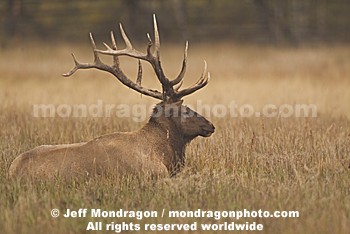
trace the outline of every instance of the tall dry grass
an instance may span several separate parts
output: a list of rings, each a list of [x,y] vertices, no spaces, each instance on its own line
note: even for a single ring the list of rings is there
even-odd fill
[[[139,178],[114,178],[113,176],[69,183],[60,181],[19,183],[8,180],[7,174],[10,163],[18,154],[41,144],[55,144],[85,141],[105,133],[135,130],[143,125],[128,118],[34,118],[32,114],[33,104],[89,104],[101,100],[105,103],[116,104],[155,103],[155,101],[129,90],[107,74],[96,71],[82,71],[67,80],[59,75],[70,69],[73,64],[69,55],[73,50],[80,61],[91,61],[91,51],[87,46],[65,45],[23,45],[19,47],[2,49],[0,55],[0,147],[1,151],[0,168],[0,233],[83,233],[89,219],[78,219],[50,218],[51,208],[67,209],[90,208],[138,210],[194,210],[199,208],[206,210],[298,210],[301,218],[273,219],[242,219],[237,222],[255,221],[264,224],[264,233],[350,233],[350,171],[348,167],[350,160],[350,50],[348,46],[338,46],[307,48],[274,48],[254,46],[242,46],[224,43],[212,45],[190,45],[188,70],[185,85],[189,85],[200,76],[204,58],[208,63],[212,78],[208,87],[185,99],[186,103],[195,105],[197,100],[210,105],[219,104],[227,105],[232,101],[242,104],[251,104],[257,111],[267,104],[316,104],[318,118],[238,118],[209,116],[218,131],[209,139],[197,138],[187,148],[187,164],[182,175],[176,178],[157,181],[150,181]],[[181,66],[182,46],[165,44],[162,48],[162,59],[166,74],[170,77],[175,77]],[[212,220],[158,218],[137,222],[142,223],[161,223],[216,222]],[[127,74],[136,78],[137,62],[125,58],[122,65]],[[158,87],[149,67],[145,65],[144,84],[150,87]],[[95,221],[111,222],[117,219],[100,219]]]

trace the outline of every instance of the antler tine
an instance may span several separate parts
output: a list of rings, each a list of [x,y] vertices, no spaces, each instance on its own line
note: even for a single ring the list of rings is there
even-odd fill
[[[117,45],[114,35],[113,31],[110,31],[110,34],[113,47],[114,50],[117,50]]]
[[[207,79],[208,76],[206,76],[207,74],[207,63],[204,59],[204,67],[203,72],[201,76],[195,84],[196,85],[203,83],[203,81]]]
[[[150,50],[153,44],[152,40],[148,32],[147,34],[148,42],[147,51],[147,55],[150,56],[151,56],[151,50]]]
[[[142,68],[141,61],[139,58],[138,63],[138,73],[137,77],[136,84],[141,85],[142,75]]]
[[[94,59],[95,64],[100,63],[101,63],[101,61],[97,52],[96,51],[96,46],[93,36],[93,35],[90,31],[89,36],[91,45],[93,49]]]
[[[207,72],[207,64],[205,60],[204,61],[204,69],[202,74],[198,81],[191,87],[188,88],[180,91],[175,94],[177,98],[177,99],[181,99],[183,97],[193,93],[194,92],[202,88],[207,85],[210,79],[210,74],[211,73]]]
[[[109,67],[101,62],[100,61],[98,57],[95,58],[95,62],[93,64],[87,63],[79,63],[76,58],[74,54],[72,54],[73,59],[75,64],[75,67],[73,68],[67,73],[62,74],[62,76],[67,77],[68,77],[75,73],[77,70],[82,69],[96,68],[102,70],[107,70],[107,67]]]
[[[105,44],[107,50],[103,50],[95,49],[95,52],[98,53],[115,56],[115,57],[123,55],[132,57],[140,59],[147,61],[151,63],[151,59],[148,54],[143,53],[134,49],[122,26],[122,24],[120,24],[120,30],[124,41],[126,45],[126,48],[121,50],[118,50],[116,46],[116,42],[115,45],[116,49],[113,49],[109,47],[109,46]],[[112,42],[114,45],[115,40],[113,34],[112,38]]]
[[[155,57],[159,58],[160,42],[160,40],[159,35],[157,22],[155,14],[153,14],[153,19],[154,29],[155,45]]]
[[[107,43],[103,42],[103,44],[107,49],[108,50],[113,50]]]
[[[113,47],[114,50],[117,50],[117,45],[114,35],[113,31],[110,31],[110,34]],[[118,56],[114,55],[113,58],[113,62],[115,67],[118,67],[119,65],[119,61]]]
[[[176,79],[175,79],[170,82],[173,86],[177,84],[183,80],[186,70],[187,62],[187,57],[188,45],[188,41],[186,41],[184,56],[182,67],[182,68],[179,74]]]
[[[94,63],[93,64],[85,63],[79,63],[74,54],[72,53],[73,60],[75,65],[75,67],[73,68],[67,73],[62,74],[62,76],[67,77],[71,76],[73,74],[78,70],[80,69],[97,68],[104,66],[104,65],[101,61],[97,52],[96,51],[96,45],[91,32],[90,31],[89,36],[91,45],[93,49],[94,61]]]
[[[131,43],[124,30],[121,23],[119,24],[120,28],[120,29],[122,36],[127,48],[130,49],[132,49],[133,48]]]
[[[61,74],[63,75],[61,76],[68,77],[75,73],[79,68],[80,64],[77,60],[74,54],[72,52],[71,56],[72,55],[75,66],[75,67],[72,68],[69,72]]]

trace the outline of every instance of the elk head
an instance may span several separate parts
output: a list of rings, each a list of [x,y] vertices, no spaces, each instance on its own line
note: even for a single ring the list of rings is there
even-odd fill
[[[94,68],[111,73],[122,83],[126,86],[142,94],[161,100],[160,104],[157,104],[151,117],[151,120],[160,122],[164,120],[171,121],[177,128],[181,130],[185,137],[192,139],[198,135],[206,137],[210,136],[214,131],[214,125],[194,111],[182,104],[182,98],[193,93],[207,85],[210,78],[210,74],[207,70],[207,65],[204,60],[204,70],[198,81],[191,87],[180,90],[186,70],[187,60],[188,42],[186,42],[183,61],[181,70],[179,74],[176,78],[171,80],[167,78],[163,71],[160,60],[160,41],[157,23],[155,15],[153,15],[154,33],[154,50],[152,51],[153,42],[149,34],[147,34],[148,44],[146,52],[141,52],[134,49],[121,24],[120,25],[121,34],[126,45],[125,49],[118,49],[116,41],[113,32],[110,33],[112,44],[111,48],[108,44],[103,43],[107,49],[103,50],[97,49],[95,42],[90,32],[90,41],[93,49],[94,59],[93,63],[79,63],[72,53],[75,66],[72,70],[62,75],[66,77],[71,76],[74,72],[80,69],[87,69]],[[158,80],[162,86],[162,91],[155,90],[146,88],[141,86],[142,76],[142,68],[141,61],[145,61],[151,64]],[[129,79],[120,68],[119,63],[119,56],[127,56],[135,58],[139,60],[137,77],[135,82]],[[99,54],[111,55],[113,58],[113,65],[111,66],[105,64],[99,59]]]
[[[215,129],[214,125],[205,118],[185,105],[182,105],[183,101],[182,100],[177,102],[171,103],[166,103],[162,102],[156,105],[151,116],[150,121],[153,122],[162,123],[163,125],[170,122],[175,128],[179,130],[178,132],[182,134],[185,139],[189,141],[198,136],[209,137],[213,133]]]

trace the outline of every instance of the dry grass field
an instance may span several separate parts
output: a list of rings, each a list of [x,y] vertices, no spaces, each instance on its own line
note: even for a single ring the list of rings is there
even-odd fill
[[[216,132],[209,138],[197,138],[187,148],[187,164],[182,174],[176,178],[154,181],[131,177],[116,178],[112,176],[81,181],[29,181],[24,183],[8,180],[8,169],[13,159],[22,152],[42,144],[56,144],[86,141],[102,134],[118,131],[131,131],[139,128],[145,123],[124,117],[67,117],[39,118],[33,117],[33,105],[40,104],[96,104],[99,100],[106,104],[141,104],[154,105],[156,101],[128,89],[108,74],[97,71],[80,71],[71,78],[64,78],[59,75],[67,71],[74,65],[69,54],[73,51],[81,62],[91,61],[92,57],[88,41],[82,45],[68,45],[40,44],[1,48],[0,56],[0,232],[5,234],[18,233],[85,233],[88,221],[150,223],[192,223],[255,222],[264,224],[263,233],[350,233],[350,107],[350,47],[342,45],[325,47],[285,48],[234,45],[227,43],[190,45],[188,70],[184,86],[194,83],[202,72],[203,58],[207,60],[212,77],[208,87],[184,99],[196,109],[198,100],[212,107],[218,104],[226,106],[233,101],[240,105],[249,104],[257,111],[270,104],[277,105],[313,104],[317,106],[317,117],[251,117],[215,116],[212,112],[204,114],[216,125]],[[58,208],[63,212],[67,209],[91,208],[137,210],[227,210],[295,210],[300,212],[300,218],[243,218],[239,220],[200,218],[156,218],[139,220],[108,218],[52,218],[50,212],[52,208]],[[166,74],[174,78],[181,67],[183,46],[163,44],[161,58]],[[122,65],[123,70],[132,77],[136,78],[137,62],[126,58]],[[150,68],[145,65],[144,86],[158,88]]]

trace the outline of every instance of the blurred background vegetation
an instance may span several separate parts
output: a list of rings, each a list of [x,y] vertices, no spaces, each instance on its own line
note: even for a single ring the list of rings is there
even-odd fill
[[[238,1],[224,0],[95,0],[0,0],[1,19],[0,30],[0,42],[3,47],[14,42],[20,43],[24,41],[79,42],[86,39],[88,32],[92,31],[97,38],[106,39],[111,29],[117,31],[118,22],[122,22],[132,40],[145,40],[147,31],[151,30],[151,15],[156,12],[161,30],[161,37],[167,41],[182,41],[186,40],[206,42],[216,40],[250,43],[286,45],[298,46],[303,44],[324,43],[350,43],[350,7],[349,0],[245,0]]]

